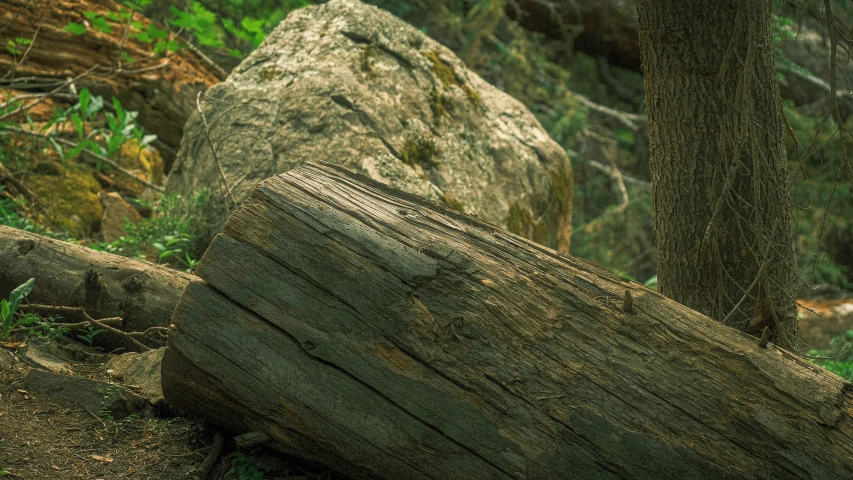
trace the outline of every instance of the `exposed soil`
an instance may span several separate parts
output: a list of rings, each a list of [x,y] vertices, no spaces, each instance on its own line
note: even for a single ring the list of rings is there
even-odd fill
[[[28,391],[27,375],[34,368],[20,361],[13,367],[4,366],[3,360],[10,358],[9,351],[0,351],[0,412],[0,479],[149,479],[163,480],[200,478],[203,463],[213,444],[214,433],[200,422],[185,418],[160,415],[151,406],[123,419],[113,419],[109,411],[94,412],[51,395]],[[232,440],[226,435],[226,446],[207,479],[346,480],[325,469],[311,466],[259,445],[242,452],[236,449]],[[104,366],[99,364],[67,362],[73,376],[105,381]]]
[[[30,366],[19,366],[0,371],[0,470],[4,478],[21,479],[71,479],[75,478],[94,479],[186,479],[195,477],[212,441],[212,432],[206,432],[200,423],[180,418],[158,418],[152,409],[116,422],[100,416],[98,412],[88,412],[79,406],[27,391],[25,381]]]

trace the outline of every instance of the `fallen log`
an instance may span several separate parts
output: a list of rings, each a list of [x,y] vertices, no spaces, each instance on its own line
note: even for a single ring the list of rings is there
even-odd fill
[[[217,70],[194,52],[186,50],[156,54],[156,42],[142,42],[139,33],[155,26],[146,18],[119,2],[109,0],[0,0],[0,38],[7,46],[0,51],[0,86],[37,93],[49,92],[69,79],[83,75],[75,83],[53,97],[75,104],[77,100],[76,92],[85,87],[109,98],[115,95],[126,109],[140,112],[136,122],[158,137],[157,146],[169,170],[180,145],[184,124],[191,113],[195,111],[197,95],[224,78]],[[74,34],[68,28],[71,23],[85,26],[86,33]],[[130,25],[131,20],[140,26],[138,30]],[[101,24],[96,27],[92,23],[96,17]],[[122,15],[133,16],[124,20]]]
[[[196,272],[205,282],[191,282],[175,312],[173,328],[161,368],[165,400],[240,435],[249,432],[283,451],[325,464],[355,478],[412,479],[558,479],[562,478],[711,479],[740,478],[853,478],[853,403],[850,383],[770,343],[761,349],[758,340],[729,328],[641,286],[587,262],[565,256],[484,223],[331,165],[308,164],[262,182],[211,244]]]
[[[94,319],[122,317],[124,321],[121,330],[129,332],[141,332],[153,326],[168,326],[174,309],[186,285],[195,278],[193,275],[152,264],[98,251],[5,226],[0,227],[0,292],[9,292],[30,278],[36,278],[33,290],[27,297],[28,302],[69,307],[81,307]]]

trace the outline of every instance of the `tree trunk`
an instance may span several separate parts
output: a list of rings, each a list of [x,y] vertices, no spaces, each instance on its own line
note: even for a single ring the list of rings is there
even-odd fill
[[[93,12],[102,20],[123,10],[121,3],[111,0],[0,0],[0,39],[5,47],[0,50],[0,84],[31,92],[50,92],[67,80],[88,72],[75,82],[76,89],[88,88],[105,97],[117,96],[126,109],[140,112],[137,122],[149,132],[158,135],[158,148],[169,170],[180,143],[184,123],[196,107],[196,94],[221,80],[214,69],[194,53],[184,50],[163,55],[154,53],[155,43],[144,43],[133,35],[136,31],[123,22],[107,20],[110,32],[96,30],[83,12]],[[87,26],[86,34],[76,35],[64,29],[72,22]],[[67,99],[73,89],[67,87],[53,96],[59,99]],[[132,18],[148,29],[149,21],[137,12]],[[7,41],[15,44],[16,39],[32,42],[18,44],[11,50],[6,48]],[[72,94],[71,104],[76,102],[76,95]]]
[[[788,204],[788,177],[783,148],[783,128],[770,32],[771,0],[738,0],[730,2],[698,2],[638,0],[638,9],[648,111],[659,284],[661,293],[685,305],[732,326],[759,334],[767,326],[772,340],[792,347],[796,331],[794,256]]]
[[[98,251],[0,225],[0,292],[7,294],[30,278],[36,279],[32,292],[27,298],[29,302],[60,306],[83,307],[92,318],[124,317],[123,331],[141,332],[152,326],[168,326],[174,309],[184,289],[195,276],[164,267]]]
[[[573,478],[703,479],[748,478],[853,478],[853,400],[849,383],[771,344],[762,349],[753,339],[606,270],[560,254],[489,225],[334,166],[308,164],[261,183],[211,244],[196,272],[205,281],[190,283],[176,311],[173,330],[161,368],[166,401],[238,433],[266,434],[277,449],[323,463],[356,478],[413,479],[548,479]]]

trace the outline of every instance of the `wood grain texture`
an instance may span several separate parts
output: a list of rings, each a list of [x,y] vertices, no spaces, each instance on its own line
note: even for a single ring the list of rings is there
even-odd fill
[[[853,478],[853,454],[850,383],[772,345],[761,350],[753,339],[597,266],[566,256],[414,196],[404,194],[335,166],[309,164],[261,183],[208,249],[196,273],[205,281],[190,283],[176,311],[174,331],[163,362],[163,388],[167,401],[241,434],[258,429],[270,435],[279,449],[330,465],[355,478],[415,479],[692,478]],[[633,298],[631,313],[622,310],[626,288]]]

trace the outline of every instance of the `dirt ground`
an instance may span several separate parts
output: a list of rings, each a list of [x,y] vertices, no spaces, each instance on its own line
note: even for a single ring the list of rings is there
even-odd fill
[[[90,480],[141,479],[162,480],[199,478],[203,463],[213,444],[214,433],[200,422],[178,417],[160,416],[151,406],[123,419],[112,419],[109,412],[91,412],[76,404],[67,402],[48,394],[39,394],[27,389],[27,376],[32,367],[22,362],[10,368],[0,363],[0,479],[86,479]],[[246,451],[238,451],[227,435],[225,448],[207,479],[263,480],[347,480],[323,468],[308,465],[264,447],[253,447]],[[73,376],[105,381],[102,365],[75,364],[69,361]],[[8,351],[0,351],[8,357]]]
[[[180,479],[195,478],[212,442],[212,432],[206,432],[200,423],[178,418],[158,418],[152,409],[119,421],[112,421],[82,407],[26,391],[25,376],[31,367],[20,366],[0,371],[0,477],[14,479],[158,479]]]

